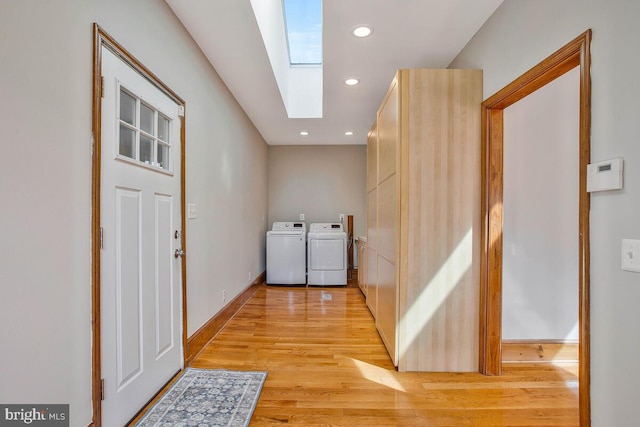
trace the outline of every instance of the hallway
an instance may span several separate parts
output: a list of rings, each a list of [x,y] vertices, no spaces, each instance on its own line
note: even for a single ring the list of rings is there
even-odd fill
[[[359,288],[300,288],[274,287],[263,285],[214,340],[207,345],[191,366],[198,368],[253,370],[268,370],[268,376],[250,426],[296,425],[305,426],[572,426],[578,425],[577,364],[507,364],[502,377],[487,377],[476,373],[462,374],[434,373],[396,373],[377,332]]]

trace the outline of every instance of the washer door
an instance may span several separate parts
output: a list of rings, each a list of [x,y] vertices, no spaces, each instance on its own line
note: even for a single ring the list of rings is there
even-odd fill
[[[345,256],[344,256],[346,249],[344,239],[337,239],[335,240],[310,240],[309,244],[310,246],[310,268],[313,270],[321,270],[325,271],[336,270],[343,270],[345,267]]]

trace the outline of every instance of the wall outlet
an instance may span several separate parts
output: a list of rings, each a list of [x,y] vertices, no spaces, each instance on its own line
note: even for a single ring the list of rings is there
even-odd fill
[[[340,222],[343,222],[345,218],[345,214],[339,214],[339,218]]]
[[[623,238],[621,247],[622,267],[623,270],[635,272],[640,272],[640,240],[624,239]]]
[[[248,275],[248,280],[250,283],[252,279],[251,275],[251,272],[249,270]]]
[[[223,289],[222,292],[222,302],[223,304],[226,303],[226,289]]]
[[[301,213],[300,215],[299,213],[299,219],[300,221],[304,221],[305,219],[305,214]]]

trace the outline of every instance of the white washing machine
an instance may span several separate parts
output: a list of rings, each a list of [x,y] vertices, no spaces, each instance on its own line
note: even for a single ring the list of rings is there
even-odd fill
[[[306,284],[306,224],[303,222],[274,222],[271,230],[267,232],[266,241],[267,239],[266,257],[267,255],[266,280],[267,284],[290,285],[302,285]]]
[[[308,277],[307,284],[311,286],[345,286],[347,283],[347,233],[345,232],[341,223],[313,223],[310,226],[307,238]]]

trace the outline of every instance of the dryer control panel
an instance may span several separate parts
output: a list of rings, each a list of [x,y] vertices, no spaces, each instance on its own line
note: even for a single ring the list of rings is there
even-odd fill
[[[343,225],[340,223],[312,223],[310,226],[310,231],[318,232],[325,231],[330,231],[334,232],[339,231],[344,231],[343,229]]]

